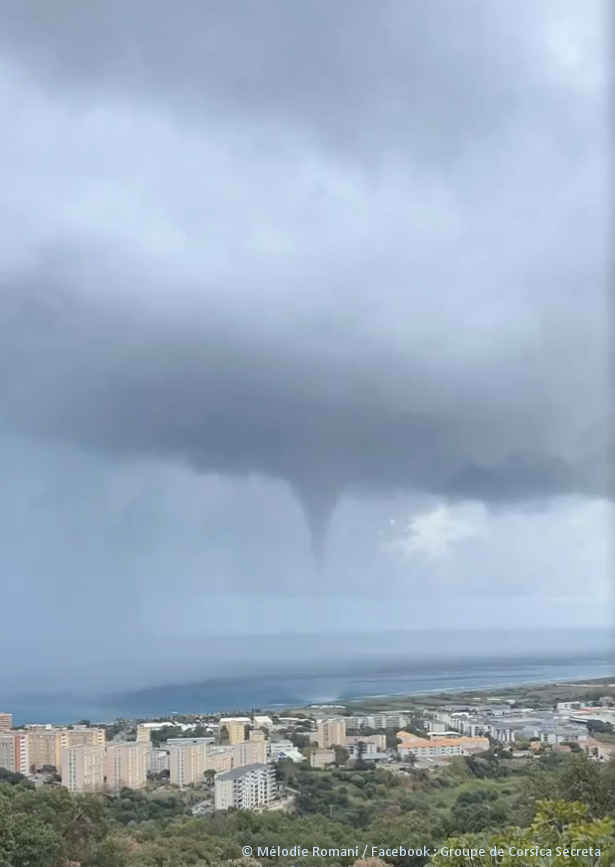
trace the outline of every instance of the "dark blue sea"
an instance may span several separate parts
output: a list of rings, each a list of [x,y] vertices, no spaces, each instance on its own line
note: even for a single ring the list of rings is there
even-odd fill
[[[407,674],[401,671],[332,676],[271,677],[259,679],[229,679],[194,685],[163,687],[119,694],[105,698],[87,699],[69,695],[45,696],[0,696],[0,709],[13,712],[14,724],[39,723],[68,724],[83,719],[104,723],[118,718],[159,717],[174,713],[227,712],[252,709],[273,709],[311,703],[333,703],[360,697],[420,694],[453,690],[478,689],[526,683],[545,683],[611,677],[615,680],[615,664],[602,658],[576,661],[530,661],[512,660],[508,662],[440,663],[424,666]]]

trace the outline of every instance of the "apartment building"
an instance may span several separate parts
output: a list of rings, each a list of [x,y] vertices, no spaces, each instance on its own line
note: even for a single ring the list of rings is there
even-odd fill
[[[314,734],[314,740],[319,748],[324,749],[328,749],[334,746],[344,746],[346,741],[346,723],[344,718],[330,718],[317,721],[317,730]]]
[[[432,719],[427,719],[425,722],[425,726],[428,732],[433,733],[444,733],[448,728],[447,724],[443,721]]]
[[[12,727],[12,713],[8,712],[0,712],[0,732],[10,731]]]
[[[249,743],[252,749],[252,764],[265,764],[267,761],[267,743],[264,732],[257,730],[252,730],[249,734]]]
[[[275,770],[271,765],[263,764],[254,764],[243,767],[235,768],[229,771],[216,775],[214,786],[214,801],[216,811],[224,811],[231,808],[247,810],[265,806],[273,800],[276,791]]]
[[[155,774],[170,770],[169,769],[169,752],[165,750],[156,750],[150,749],[147,754],[147,770]]]
[[[311,750],[310,757],[310,764],[312,768],[323,769],[328,766],[334,764],[336,759],[335,751],[328,749],[319,749]]]
[[[373,735],[358,735],[346,736],[345,743],[346,748],[350,750],[360,743],[372,747],[371,752],[383,751],[386,750],[386,735],[380,734]]]
[[[346,748],[350,757],[354,759],[362,758],[367,759],[380,754],[375,744],[368,742],[363,742],[359,739],[358,743],[348,743]]]
[[[59,772],[61,767],[62,755],[62,750],[68,746],[66,730],[40,727],[28,727],[29,757],[30,766],[38,770],[46,766],[53,766]]]
[[[70,747],[77,746],[105,746],[106,735],[105,730],[101,728],[81,726],[76,726],[72,728],[63,730],[66,732],[66,746]]]
[[[293,743],[288,739],[277,739],[268,741],[266,744],[267,755],[271,760],[276,761],[281,754],[285,754],[295,749]]]
[[[382,729],[398,729],[402,728],[408,724],[408,715],[403,713],[391,711],[364,716],[353,716],[345,718],[347,731],[357,731],[363,728]]]
[[[221,746],[217,747],[207,746],[205,756],[205,760],[204,771],[225,772],[232,769],[234,762],[234,750],[241,745],[236,745],[232,747],[228,746]]]
[[[431,739],[420,738],[404,731],[399,731],[396,736],[402,741],[398,748],[400,755],[405,756],[412,754],[418,758],[449,757],[457,755],[468,755],[472,753],[485,751],[489,749],[489,739],[484,737],[459,737],[455,738]]]
[[[246,741],[246,727],[250,725],[251,721],[249,717],[221,717],[218,724],[219,731],[225,728],[228,734],[229,742],[232,745]]]
[[[234,716],[232,717],[221,717],[218,722],[219,728],[224,727],[228,728],[231,723],[240,723],[245,726],[250,725],[251,721],[250,717],[242,716]]]
[[[246,742],[246,725],[242,722],[230,722],[227,726],[229,742],[230,745],[240,744]]]
[[[189,742],[185,744],[173,744],[169,750],[169,760],[170,784],[183,787],[203,782],[206,763],[207,744],[194,744]]]
[[[142,724],[138,724],[136,731],[136,742],[149,744],[151,741],[151,728]]]
[[[26,775],[30,774],[29,739],[28,732],[21,731],[6,731],[0,732],[0,767],[15,773]]]
[[[103,791],[105,784],[105,746],[83,744],[79,745],[66,747],[62,749],[60,768],[62,785],[69,789],[69,791],[78,793]]]
[[[124,788],[135,789],[140,789],[144,787],[147,781],[148,759],[150,748],[148,743],[140,742],[127,742],[109,745],[106,754],[106,781],[107,787],[110,791],[117,792]]]
[[[242,743],[237,743],[232,746],[232,768],[256,764],[263,764],[267,762],[266,745],[263,739],[263,742],[253,741],[246,741]]]
[[[541,731],[538,736],[542,744],[554,745],[566,743],[573,743],[587,738],[587,729],[583,727],[563,726],[547,731]]]

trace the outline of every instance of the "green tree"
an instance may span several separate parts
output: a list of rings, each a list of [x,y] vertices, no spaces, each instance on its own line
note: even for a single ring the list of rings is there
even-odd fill
[[[555,867],[605,867],[612,864],[615,857],[615,825],[612,819],[590,819],[585,804],[560,801],[541,801],[537,814],[531,826],[526,829],[514,827],[494,835],[470,835],[449,839],[445,844],[438,847],[438,852],[431,861],[432,867],[473,867],[477,865],[505,867]]]
[[[14,820],[9,799],[0,792],[0,867],[9,867],[13,862],[13,857],[15,850]]]
[[[344,746],[334,746],[335,756],[335,762],[337,766],[344,765],[348,762],[349,758],[349,752]]]

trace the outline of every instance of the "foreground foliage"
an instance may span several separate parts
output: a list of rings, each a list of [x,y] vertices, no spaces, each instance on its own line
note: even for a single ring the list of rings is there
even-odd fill
[[[431,862],[434,867],[476,867],[480,865],[500,865],[506,867],[523,865],[581,867],[588,865],[595,867],[604,867],[615,863],[615,824],[612,819],[590,819],[588,807],[581,803],[569,803],[562,801],[546,801],[541,803],[534,821],[528,829],[512,828],[502,833],[493,835],[469,835],[448,840]]]
[[[459,759],[431,775],[413,768],[401,776],[382,769],[336,769],[327,773],[279,766],[279,779],[297,792],[297,815],[278,812],[229,814],[194,818],[190,807],[204,794],[165,791],[157,794],[124,791],[120,797],[74,796],[56,785],[35,789],[16,776],[0,784],[0,867],[214,867],[234,862],[236,867],[256,867],[256,862],[242,861],[242,849],[249,847],[262,867],[286,864],[349,867],[357,861],[356,852],[312,858],[312,847],[343,850],[348,846],[390,848],[395,845],[460,850],[461,855],[437,855],[430,860],[437,867],[464,867],[471,864],[551,865],[566,867],[615,864],[613,817],[615,810],[615,763],[593,763],[584,756],[547,756],[516,772],[508,760],[489,755],[475,762]],[[258,848],[276,846],[308,848],[310,856],[290,859],[262,856]],[[425,867],[430,857],[393,853],[384,858],[392,867]],[[551,850],[551,854],[509,855],[509,848]],[[503,855],[465,856],[463,850],[484,849],[487,854],[495,846]],[[572,849],[600,849],[600,856],[562,854]]]

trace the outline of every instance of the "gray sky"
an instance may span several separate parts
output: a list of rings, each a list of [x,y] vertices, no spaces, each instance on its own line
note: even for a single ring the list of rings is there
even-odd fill
[[[520,0],[502,5],[482,0],[287,2],[280,0],[89,1],[86,5],[0,0],[0,465],[0,575],[3,610],[27,610],[37,634],[22,671],[46,648],[51,681],[75,678],[74,647],[87,640],[89,658],[107,662],[109,683],[128,651],[142,676],[155,677],[155,656],[137,659],[146,642],[189,638],[195,650],[213,635],[370,629],[409,629],[426,610],[432,627],[588,627],[610,624],[612,548],[609,287],[609,70],[607,0]],[[0,632],[0,651],[23,636],[23,619],[10,617]],[[110,631],[121,652],[107,648]]]

